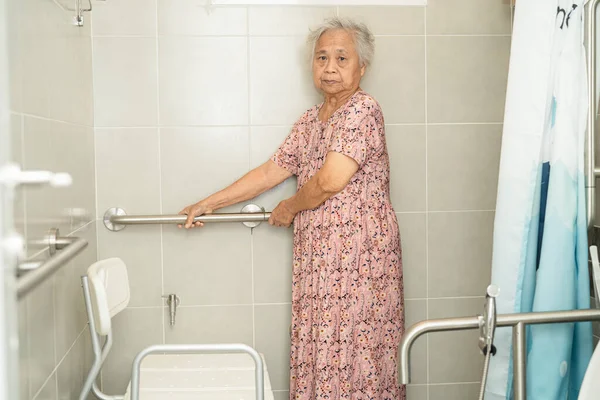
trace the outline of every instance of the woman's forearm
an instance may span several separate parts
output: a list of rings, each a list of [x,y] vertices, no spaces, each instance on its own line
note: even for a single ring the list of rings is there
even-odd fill
[[[270,161],[250,171],[241,178],[226,188],[212,195],[201,201],[211,212],[232,205],[251,199],[263,193],[287,179],[291,174]]]
[[[343,188],[335,187],[331,185],[327,185],[317,172],[294,196],[293,196],[287,200],[286,205],[293,214],[296,214],[302,211],[316,208],[335,195],[340,192]]]

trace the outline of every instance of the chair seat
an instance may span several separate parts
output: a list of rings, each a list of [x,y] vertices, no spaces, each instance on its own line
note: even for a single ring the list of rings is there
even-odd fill
[[[255,367],[252,358],[245,354],[200,354],[158,355],[154,354],[147,357],[142,364],[140,376],[140,400],[160,400],[164,399],[183,400],[255,400]],[[273,400],[273,395],[266,365],[264,362],[265,400]],[[125,395],[125,400],[130,400],[130,386]]]

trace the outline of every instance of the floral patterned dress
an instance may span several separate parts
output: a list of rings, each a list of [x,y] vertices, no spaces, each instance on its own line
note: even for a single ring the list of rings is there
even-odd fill
[[[383,114],[378,103],[367,93],[358,91],[325,122],[318,120],[321,105],[311,108],[295,124],[290,134],[273,157],[275,163],[298,176],[298,188],[302,187],[322,166],[328,152],[334,151],[352,158],[359,164],[359,169],[344,190],[315,209],[301,212],[294,220],[294,252],[293,271],[290,399],[315,400],[361,399],[380,400],[405,400],[405,388],[397,383],[397,350],[404,328],[403,288],[400,237],[395,213],[390,202],[389,187],[389,160],[386,146]]]

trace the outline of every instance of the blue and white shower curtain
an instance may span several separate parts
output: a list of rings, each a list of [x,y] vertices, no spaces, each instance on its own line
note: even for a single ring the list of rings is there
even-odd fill
[[[587,234],[584,189],[584,146],[587,108],[587,84],[583,38],[584,0],[519,0],[515,14],[502,147],[494,238],[492,269],[492,282],[500,287],[498,313],[507,313],[583,309],[590,307],[587,255]],[[590,323],[530,326],[527,331],[527,400],[576,400],[592,351],[592,331]],[[499,352],[492,359],[485,400],[512,399],[513,377],[511,329],[506,328],[497,329],[495,343]]]

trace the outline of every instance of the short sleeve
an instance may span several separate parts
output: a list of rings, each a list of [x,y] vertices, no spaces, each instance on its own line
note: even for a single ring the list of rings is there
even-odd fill
[[[353,159],[361,166],[369,159],[369,157],[381,147],[383,134],[380,109],[375,102],[370,104],[361,103],[350,107],[334,132],[329,150],[335,152],[345,155]]]
[[[273,162],[280,167],[285,169],[294,175],[298,175],[300,168],[300,156],[299,158],[300,151],[299,147],[300,145],[298,125],[296,123],[288,136],[275,153],[272,158]]]

